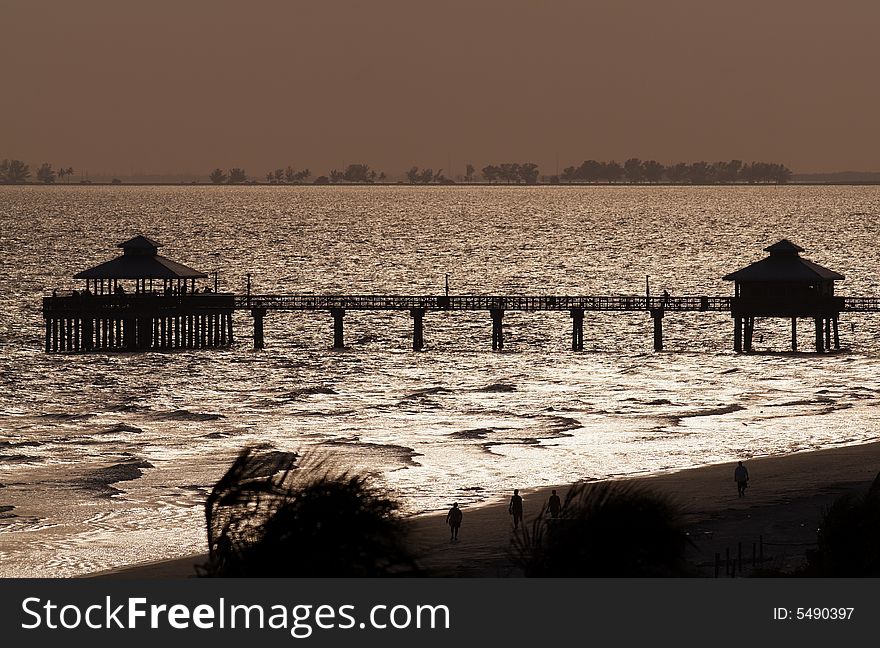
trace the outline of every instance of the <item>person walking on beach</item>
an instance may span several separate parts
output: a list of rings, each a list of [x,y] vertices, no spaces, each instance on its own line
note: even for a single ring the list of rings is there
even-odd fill
[[[749,478],[748,471],[741,460],[735,470],[734,478],[737,484],[738,494],[739,497],[743,497],[748,484]]]
[[[509,514],[513,516],[514,530],[518,529],[519,524],[522,520],[523,514],[523,500],[519,493],[518,489],[515,489],[509,504]]]
[[[561,501],[558,495],[556,489],[552,490],[551,495],[548,501],[548,510],[552,518],[558,518],[561,510]]]
[[[463,514],[457,503],[454,503],[447,515],[446,521],[450,528],[451,535],[450,542],[458,541],[458,534],[461,523],[462,522]]]

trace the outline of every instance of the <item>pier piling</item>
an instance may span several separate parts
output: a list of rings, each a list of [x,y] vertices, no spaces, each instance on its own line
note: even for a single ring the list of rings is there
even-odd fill
[[[500,308],[491,308],[490,311],[493,325],[492,332],[492,346],[493,350],[503,350],[504,343],[503,334],[503,323],[504,309]]]
[[[655,351],[663,351],[663,329],[662,325],[664,314],[664,308],[651,308],[650,311],[653,322],[653,345]]]
[[[333,348],[340,349],[344,348],[344,326],[343,319],[345,315],[345,309],[341,308],[334,308],[330,311],[334,321],[334,341]]]
[[[251,312],[254,322],[253,349],[260,350],[264,348],[264,318],[267,312],[265,308],[253,308]],[[206,338],[210,341],[210,336],[207,334]]]
[[[418,351],[422,350],[424,346],[424,326],[423,321],[426,310],[423,308],[414,308],[410,310],[410,315],[413,320],[413,350]]]
[[[734,347],[733,345],[734,352],[738,353],[742,352],[743,333],[742,328],[743,319],[736,313],[734,316]]]
[[[747,352],[752,352],[753,348],[753,338],[755,317],[746,317],[744,320],[744,350]]]
[[[580,308],[574,308],[570,310],[570,316],[572,319],[572,351],[583,351],[583,333],[584,309]]]

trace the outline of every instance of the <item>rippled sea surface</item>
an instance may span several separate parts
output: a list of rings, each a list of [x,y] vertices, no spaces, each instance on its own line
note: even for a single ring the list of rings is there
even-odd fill
[[[863,442],[877,438],[880,397],[880,314],[842,316],[842,353],[829,356],[778,353],[732,354],[732,320],[720,313],[669,314],[664,321],[666,352],[652,352],[651,319],[645,313],[587,313],[584,353],[569,352],[570,320],[567,313],[507,314],[504,353],[492,352],[489,313],[429,313],[425,320],[426,350],[413,353],[408,313],[348,313],[345,351],[332,351],[332,319],[325,313],[273,313],[266,318],[266,350],[250,350],[250,316],[236,314],[237,344],[229,350],[135,354],[45,355],[42,349],[41,296],[76,286],[71,275],[116,255],[115,244],[141,232],[164,243],[163,254],[207,272],[218,271],[221,290],[244,292],[245,274],[251,271],[254,292],[440,294],[448,272],[452,294],[644,294],[646,274],[656,295],[728,295],[732,288],[719,277],[763,256],[762,247],[786,236],[807,249],[806,256],[845,275],[839,294],[878,296],[880,189],[873,187],[590,188],[230,187],[0,187],[0,576],[64,576],[204,551],[203,500],[241,447],[257,444],[281,450],[315,450],[345,466],[367,470],[399,494],[412,513],[486,501],[509,490]],[[788,322],[760,319],[754,337],[758,351],[783,351],[788,343]],[[802,323],[801,349],[810,346],[809,322]]]

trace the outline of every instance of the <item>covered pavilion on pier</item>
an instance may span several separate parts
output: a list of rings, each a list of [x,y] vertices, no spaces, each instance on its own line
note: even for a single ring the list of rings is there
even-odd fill
[[[820,353],[829,350],[833,344],[835,349],[840,349],[838,322],[840,312],[844,306],[844,299],[834,295],[834,282],[845,279],[843,275],[799,256],[804,249],[785,238],[763,249],[770,254],[765,258],[724,276],[723,280],[734,281],[734,297],[731,302],[731,313],[734,319],[734,351],[751,351],[756,317],[777,318],[791,318],[791,349],[797,351],[797,318],[814,318],[816,351]]]

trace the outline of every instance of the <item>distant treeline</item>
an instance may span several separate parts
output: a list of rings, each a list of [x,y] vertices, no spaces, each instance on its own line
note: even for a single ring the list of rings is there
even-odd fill
[[[603,182],[654,183],[665,182],[687,184],[775,183],[784,184],[791,180],[792,172],[785,166],[777,163],[757,162],[746,163],[736,160],[708,163],[703,161],[690,163],[681,162],[667,166],[653,160],[643,161],[637,158],[630,158],[622,165],[614,161],[606,162],[587,160],[577,167],[572,166],[565,168],[559,178],[561,182],[572,183],[576,182],[595,183]]]
[[[601,183],[665,183],[701,185],[747,183],[788,183],[792,178],[792,173],[784,164],[761,162],[744,163],[739,160],[712,163],[698,162],[665,165],[653,160],[644,161],[637,158],[631,158],[622,163],[587,160],[578,166],[567,166],[560,175],[542,175],[538,165],[533,162],[490,164],[482,168],[479,173],[472,164],[467,164],[465,174],[450,178],[443,174],[443,169],[421,168],[414,166],[404,173],[402,182],[413,184],[499,183],[532,185],[540,182],[552,184]],[[370,168],[368,164],[348,164],[343,170],[334,169],[311,180],[312,174],[309,169],[298,170],[291,166],[271,170],[264,176],[268,184],[301,184],[309,182],[316,184],[365,184],[390,182],[387,174]],[[18,159],[4,160],[0,164],[0,183],[9,184],[30,183],[32,175],[30,166]],[[234,167],[227,170],[216,168],[207,176],[213,184],[258,184],[258,180],[250,179],[243,168]],[[54,168],[51,163],[41,163],[35,174],[36,183],[53,184],[57,179],[69,181],[75,170],[71,167]],[[113,178],[113,184],[122,183],[118,178]]]
[[[4,158],[0,163],[0,183],[11,184],[20,184],[29,182],[31,177],[31,171],[29,165],[20,160],[15,159],[9,160]],[[44,163],[37,169],[36,178],[37,182],[47,184],[54,183],[57,177],[63,179],[73,174],[74,170],[72,167],[62,167],[57,170],[54,169],[52,164]]]

